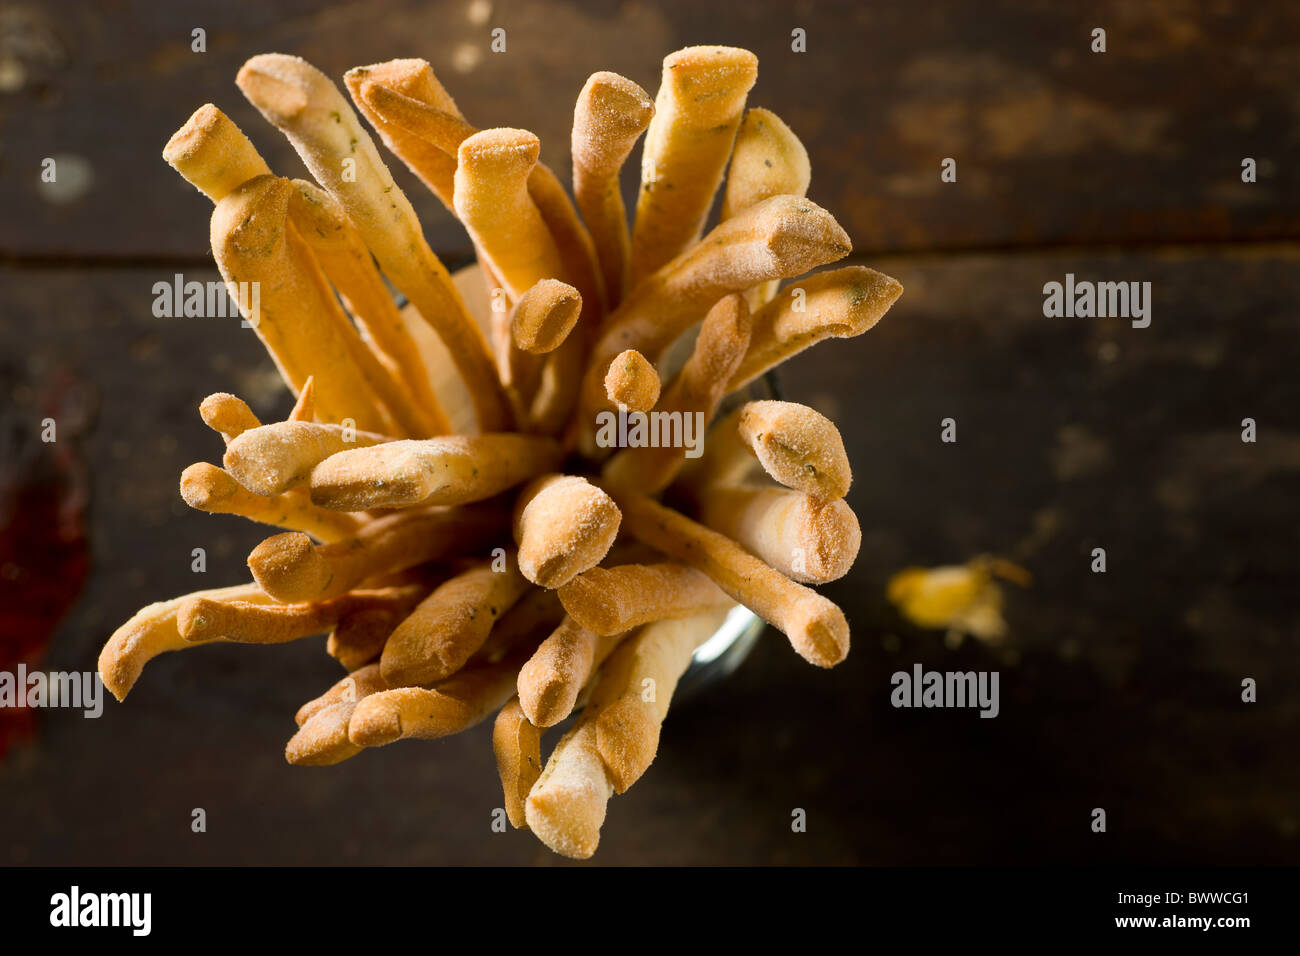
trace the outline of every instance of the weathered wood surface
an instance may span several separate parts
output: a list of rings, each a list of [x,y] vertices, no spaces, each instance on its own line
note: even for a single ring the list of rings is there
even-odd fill
[[[1295,90],[1300,87],[1300,8],[1290,4],[1024,2],[712,4],[689,0],[614,3],[367,0],[232,5],[224,2],[40,4],[27,0],[6,6],[0,98],[0,256],[206,259],[208,205],[158,157],[167,137],[201,104],[211,99],[247,130],[278,172],[302,175],[299,159],[244,101],[232,83],[239,65],[252,53],[272,51],[300,54],[337,79],[348,67],[405,55],[430,59],[474,124],[523,126],[540,134],[544,159],[567,176],[572,101],[590,73],[604,68],[623,73],[654,93],[663,55],[686,44],[729,43],[750,47],[760,56],[760,77],[750,102],[773,109],[806,141],[813,161],[812,197],[838,214],[861,252],[1076,243],[1297,237],[1300,233],[1300,119]],[[84,196],[65,205],[48,202],[37,184],[43,157],[84,158],[93,177]],[[435,249],[454,256],[468,248],[464,231],[403,169],[398,179],[415,201]],[[940,184],[939,163],[947,156],[958,160],[958,183]],[[1242,184],[1239,164],[1247,155],[1259,161],[1259,182]],[[1108,53],[1090,52],[1092,28],[1108,30]],[[490,52],[491,29],[506,29],[506,53]],[[207,30],[207,52],[191,53],[191,30]],[[806,30],[807,53],[791,52],[791,33]]]
[[[1295,381],[1300,251],[1281,248],[1161,254],[1072,252],[879,260],[908,290],[884,323],[857,341],[828,343],[796,360],[784,378],[787,394],[836,414],[857,473],[850,498],[865,527],[862,555],[850,578],[826,589],[847,611],[856,640],[847,663],[828,673],[807,666],[771,631],[739,672],[669,718],[658,761],[632,791],[612,800],[597,863],[1296,862],[1300,772],[1290,753],[1299,710],[1300,612],[1294,598],[1300,423]],[[156,659],[123,706],[110,701],[98,722],[62,710],[45,713],[39,741],[0,764],[0,861],[7,863],[559,863],[528,834],[492,835],[489,813],[500,803],[487,726],[442,742],[402,742],[327,769],[290,768],[281,757],[295,709],[341,673],[316,639],[275,647],[214,646]],[[233,387],[269,416],[289,407],[252,335],[232,321],[152,318],[149,286],[166,273],[154,268],[0,270],[0,354],[22,354],[33,374],[62,362],[93,386],[101,401],[83,455],[92,465],[92,580],[52,647],[49,669],[89,669],[106,635],[144,602],[244,578],[243,558],[262,533],[237,519],[189,513],[176,496],[175,478],[187,463],[219,455],[219,439],[200,424],[194,407],[206,392]],[[1018,560],[1037,576],[1030,590],[1008,589],[1009,642],[998,650],[969,640],[957,649],[903,624],[882,596],[888,575],[903,565],[958,562],[985,550]],[[889,706],[890,674],[919,662],[929,668],[1001,670],[1001,716],[983,721],[970,711],[904,711]],[[1139,331],[1118,320],[1042,318],[1040,287],[1066,274],[1152,281],[1153,324]],[[1098,838],[1086,826],[1093,806],[1108,808],[1110,833]],[[1259,704],[1239,703],[1242,677],[1260,680]],[[1109,573],[1089,573],[1090,548],[1107,547]],[[209,572],[197,583],[189,551],[207,547]],[[958,444],[939,442],[939,419],[958,419]],[[1239,442],[1242,417],[1259,420],[1259,443]],[[208,834],[190,833],[191,808],[208,810]],[[808,811],[808,833],[790,833],[791,808]]]

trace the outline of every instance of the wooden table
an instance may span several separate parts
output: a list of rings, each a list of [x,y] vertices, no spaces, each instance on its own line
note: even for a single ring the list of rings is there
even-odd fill
[[[1104,5],[1086,15],[1052,3],[736,5],[725,14],[702,3],[497,3],[476,23],[467,2],[278,3],[273,11],[206,1],[190,5],[74,4],[59,17],[24,3],[0,43],[0,289],[0,363],[8,429],[29,438],[4,487],[87,473],[90,578],[48,647],[47,670],[89,670],[107,634],[144,602],[244,578],[243,558],[263,532],[236,519],[191,513],[176,496],[176,475],[220,450],[194,412],[205,393],[232,389],[271,418],[289,407],[264,352],[236,322],[152,317],[152,283],[171,277],[215,278],[205,244],[210,206],[157,157],[169,134],[202,102],[213,100],[248,131],[276,170],[301,176],[298,159],[237,95],[232,76],[245,57],[268,49],[301,54],[329,73],[394,56],[428,57],[476,125],[524,125],[542,136],[544,158],[565,175],[572,99],[590,71],[613,68],[653,91],[662,55],[689,42],[735,42],[759,53],[761,77],[750,102],[776,110],[806,140],[814,165],[812,197],[842,218],[862,261],[901,279],[905,297],[867,337],[818,347],[784,373],[786,394],[837,417],[857,473],[850,497],[865,533],[853,574],[827,589],[853,623],[854,653],[830,673],[809,668],[771,631],[737,674],[671,715],[654,768],[610,809],[596,863],[1273,863],[1300,859],[1300,772],[1290,753],[1299,710],[1297,559],[1300,169],[1300,9],[1276,2],[1233,14],[1227,4]],[[486,727],[437,743],[400,743],[328,769],[293,769],[281,757],[294,709],[340,675],[316,639],[273,648],[210,647],[153,661],[125,705],[109,701],[99,721],[64,710],[43,713],[38,737],[0,761],[0,863],[556,863],[530,834],[489,830],[499,795]],[[942,634],[908,627],[883,597],[886,579],[901,566],[957,563],[989,551],[1031,568],[1034,586],[1008,590],[1008,642],[947,647]],[[918,662],[931,669],[1001,671],[1001,715],[892,709],[889,676]],[[1152,282],[1153,323],[1043,317],[1042,285],[1065,277]],[[36,447],[41,395],[91,396],[94,419],[62,445]],[[464,234],[396,163],[437,250],[454,266],[468,255]],[[81,198],[54,205],[36,184],[44,156],[83,158],[92,180]],[[6,602],[32,601],[32,577],[0,575]],[[52,528],[17,552],[35,569],[57,538]],[[507,53],[490,53],[488,30],[506,28]],[[1090,573],[1092,548],[1107,549],[1108,573]],[[1259,703],[1240,702],[1244,677],[1259,681]],[[1107,808],[1108,833],[1090,832],[1092,808]],[[957,444],[938,440],[944,417],[958,420]],[[206,575],[190,572],[193,547],[208,551]],[[957,183],[939,182],[943,158],[957,159]],[[1107,29],[1108,52],[1089,52],[1095,26]],[[1243,417],[1258,421],[1257,443],[1239,440]],[[207,833],[190,832],[192,808],[207,810]],[[1257,159],[1258,182],[1241,182],[1242,158]],[[792,29],[806,30],[808,53],[790,52]],[[792,809],[807,810],[807,833],[791,833]],[[191,29],[202,26],[208,52],[190,52]]]

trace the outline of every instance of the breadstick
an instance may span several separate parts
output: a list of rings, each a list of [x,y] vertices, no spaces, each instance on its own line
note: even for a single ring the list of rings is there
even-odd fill
[[[433,590],[395,630],[386,643],[381,656],[381,671],[391,687],[417,686],[439,681],[460,670],[473,654],[483,646],[494,624],[527,591],[527,584],[512,558],[504,571],[493,570],[493,562],[483,562],[450,579]]]
[[[315,406],[314,375],[308,377],[297,397],[297,399],[286,420],[293,422],[315,422]]]
[[[809,407],[795,403],[768,400],[751,402],[740,407],[737,420],[737,434],[747,444],[769,475],[785,486],[824,499],[840,499],[847,493],[851,483],[851,467],[839,432],[832,421]]]
[[[242,486],[259,495],[276,495],[305,483],[316,466],[337,453],[351,449],[368,447],[392,441],[388,436],[336,425],[296,421],[287,421],[245,430],[227,445],[223,461],[229,471]]]
[[[187,180],[215,203],[250,179],[269,174],[271,170],[241,130],[215,105],[208,103],[198,109],[169,140],[163,151],[163,158]]]
[[[448,210],[453,210],[453,179],[456,167],[456,151],[461,141],[477,131],[465,121],[451,96],[447,93],[426,61],[415,59],[397,59],[386,62],[352,69],[344,73],[344,81],[355,104],[379,134],[385,145],[407,165],[444,204]]]
[[[654,114],[654,103],[640,86],[613,72],[597,72],[589,78],[579,96],[575,107],[571,138],[574,195],[579,210],[595,242],[609,307],[614,308],[621,299],[626,279],[629,244],[626,213],[619,185],[619,173],[636,141],[648,126]]]
[[[660,395],[661,385],[657,372],[652,364],[636,350],[628,349],[616,356],[610,363],[604,379],[605,392],[609,401],[627,410],[635,412],[645,412],[655,407]]]
[[[550,636],[546,638],[519,671],[517,686],[520,703],[530,722],[538,727],[549,727],[558,724],[572,713],[580,693],[592,675],[623,637],[623,633],[599,636],[567,616]]]
[[[366,523],[354,537],[323,545],[314,545],[306,535],[291,532],[269,537],[249,554],[248,564],[259,586],[274,599],[283,603],[321,601],[343,594],[367,579],[459,554],[479,553],[506,533],[509,515],[502,509],[489,504],[454,508],[433,508],[391,515]]]
[[[385,610],[395,614],[409,613],[428,591],[418,584],[401,587],[352,591],[330,600],[298,604],[272,604],[214,599],[198,596],[187,599],[178,612],[177,625],[182,638],[191,643],[221,640],[238,643],[261,644],[284,643],[332,630],[345,615],[374,610]]]
[[[268,497],[252,493],[243,488],[234,477],[215,465],[202,462],[187,467],[180,477],[180,493],[187,505],[198,510],[214,514],[236,514],[251,520],[289,530],[305,532],[322,542],[336,541],[356,533],[358,526],[356,518],[344,512],[332,511],[313,505],[308,497],[299,490]]]
[[[806,195],[811,175],[810,162],[805,148],[798,138],[777,115],[761,107],[747,110],[738,131],[725,186],[721,215],[724,220],[738,212],[775,195]],[[746,292],[746,299],[752,310],[759,308],[776,296],[778,283],[773,280]]]
[[[546,588],[558,588],[576,576],[594,567],[605,557],[617,536],[620,518],[617,506],[605,492],[581,477],[550,474],[535,479],[522,490],[516,502],[513,531],[519,550],[518,559],[521,572],[527,580]]]
[[[469,316],[447,272],[425,241],[413,208],[394,181],[371,140],[336,87],[319,71],[299,58],[278,54],[263,54],[246,61],[237,77],[237,85],[264,117],[287,135],[317,181],[339,201],[383,270],[442,338],[474,401],[481,431],[492,431],[510,425],[509,403],[493,368],[492,357],[480,330]]]
[[[490,267],[492,244],[486,244],[463,213],[473,212],[491,236],[526,232],[541,244],[538,260],[525,239],[497,251],[553,270],[550,276],[571,283],[582,297],[581,313],[589,329],[594,328],[603,314],[604,291],[593,242],[557,177],[543,164],[535,162],[526,178],[526,194],[521,191],[517,176],[499,190],[462,191],[458,213],[467,223],[486,274],[494,272],[516,300],[521,290],[511,287],[506,270]],[[490,186],[488,179],[455,162],[462,148],[486,144],[506,131],[491,131],[481,134],[465,121],[423,61],[396,61],[366,70],[372,78],[355,77],[356,91],[369,111],[382,121],[449,154],[463,185]],[[518,373],[503,376],[507,383],[518,382],[510,391],[520,414],[530,411],[528,430],[544,435],[561,429],[576,402],[585,355],[585,341],[570,338],[545,362],[547,384],[531,406],[536,364],[520,359]],[[512,197],[501,203],[496,191]],[[511,209],[522,214],[511,220]],[[470,137],[484,136],[470,144]]]
[[[350,718],[360,700],[387,688],[374,665],[353,672],[320,697],[303,706],[296,715],[299,729],[286,745],[285,758],[290,764],[302,766],[322,766],[333,765],[359,753],[361,749],[348,739],[347,730]]]
[[[294,188],[290,181],[263,175],[245,183],[217,203],[211,221],[211,250],[232,297],[270,353],[295,396],[311,374],[317,376],[317,410],[328,421],[355,420],[359,427],[377,431],[389,430],[390,418],[378,403],[347,339],[356,337],[310,251],[287,221],[288,199]]]
[[[605,818],[608,801],[613,792],[613,786],[598,750],[596,725],[590,721],[580,721],[558,743],[539,778],[529,793],[525,805],[525,817],[529,828],[550,849],[569,858],[586,859],[593,855],[599,842],[599,832]]]
[[[831,601],[781,574],[726,536],[709,529],[643,495],[610,490],[622,510],[626,530],[667,555],[706,573],[721,589],[786,635],[797,653],[819,667],[831,667],[843,660],[849,650],[849,628],[843,612]]]
[[[782,488],[762,487],[717,487],[704,491],[700,504],[700,519],[702,523],[732,539],[793,580],[808,584],[821,584],[840,579],[851,568],[860,547],[861,533],[858,519],[843,499],[825,500]]]
[[[505,343],[507,359],[503,370],[506,382],[525,411],[529,409],[538,387],[544,363],[542,355],[553,351],[565,341],[577,322],[582,308],[582,299],[576,288],[557,280],[547,279],[534,284],[515,304],[509,320],[509,341]]]
[[[345,78],[355,100],[398,154],[454,212],[454,178],[460,145],[479,131],[466,121],[425,60],[397,60],[352,71]],[[554,172],[539,162],[528,177],[528,192],[553,240],[564,268],[564,279],[578,287],[594,323],[603,309],[604,291],[597,263],[595,245]]]
[[[652,361],[658,361],[664,349],[725,294],[742,291],[770,279],[797,275],[847,255],[851,250],[850,239],[829,213],[804,198],[781,196],[770,198],[718,225],[705,239],[640,284],[608,320],[592,353],[584,386],[583,422],[590,427],[596,411],[604,406],[603,376],[611,359],[626,349],[635,348]],[[584,453],[592,454],[594,448],[584,447]]]
[[[493,663],[514,652],[534,652],[544,638],[556,628],[564,617],[564,612],[555,591],[531,586],[499,620],[492,628],[485,642],[471,657],[466,666],[476,666],[482,663]]]
[[[221,434],[227,444],[240,434],[250,429],[260,427],[261,422],[244,401],[229,393],[215,393],[206,397],[199,406],[200,416],[206,425]]]
[[[351,671],[376,661],[382,651],[383,645],[405,615],[399,615],[386,608],[372,608],[343,616],[328,637],[326,645],[327,653],[334,658],[347,670]]]
[[[811,346],[830,337],[845,338],[861,334],[876,324],[903,292],[902,286],[895,280],[867,267],[852,266],[803,278],[787,287],[773,300],[755,313],[751,345],[745,358],[728,383],[728,390],[733,391],[748,384],[772,368]]]
[[[313,502],[326,508],[355,511],[386,507],[401,508],[433,504],[458,504],[486,499],[543,471],[553,469],[562,458],[558,444],[550,438],[509,433],[470,436],[448,436],[420,441],[398,441],[356,450],[339,452],[316,466],[311,474],[311,494]]]
[[[516,696],[499,711],[493,727],[492,743],[503,791],[506,814],[512,826],[517,829],[527,829],[524,804],[529,792],[541,773],[540,732],[524,715]]]
[[[738,424],[743,405],[715,422],[707,434],[703,454],[699,458],[685,462],[674,486],[674,493],[696,499],[703,489],[716,485],[730,485],[741,484],[761,473],[760,466],[751,449],[739,435]]]
[[[551,352],[563,342],[573,329],[582,307],[582,300],[577,290],[568,284],[552,279],[544,279],[529,288],[515,305],[510,319],[511,343],[519,350],[536,355]]]
[[[540,161],[528,178],[529,193],[554,241],[564,268],[564,280],[575,286],[584,299],[583,317],[592,329],[602,319],[605,311],[606,295],[594,241],[578,214],[563,184],[549,167]]]
[[[432,388],[429,375],[420,358],[418,348],[355,225],[331,194],[304,180],[292,180],[296,190],[289,198],[289,216],[314,253],[324,272],[342,296],[392,384],[383,383],[382,396],[406,431],[417,437],[429,437],[452,430]]]
[[[584,711],[584,722],[595,724],[597,748],[617,793],[624,793],[648,769],[656,754],[661,728],[678,681],[690,664],[694,650],[715,632],[727,614],[724,609],[696,616],[650,623],[621,643],[605,666]]]
[[[387,684],[383,681],[378,664],[374,663],[354,669],[319,696],[307,702],[300,707],[294,717],[296,724],[301,727],[317,714],[329,707],[342,703],[353,702],[361,697],[387,688]]]
[[[627,564],[609,568],[595,568],[577,577],[557,591],[565,610],[578,623],[599,635],[611,635],[656,620],[691,616],[732,604],[731,598],[704,573],[682,563],[666,562],[655,564]]]
[[[463,669],[433,688],[405,687],[379,692],[359,702],[351,717],[347,734],[352,743],[364,747],[378,747],[406,738],[435,739],[461,732],[486,719],[514,695],[514,678],[521,660],[517,655],[495,663]]]
[[[454,209],[477,246],[485,253],[495,274],[502,279],[512,300],[518,300],[532,286],[542,279],[566,277],[555,243],[528,191],[528,179],[539,158],[540,144],[535,134],[519,129],[493,129],[477,133],[460,144],[455,179]]]
[[[146,606],[114,632],[103,648],[98,660],[98,671],[105,687],[120,701],[124,700],[147,662],[162,653],[197,646],[181,637],[177,623],[177,617],[181,607],[191,598],[202,597],[226,601],[271,602],[255,583],[235,586],[201,591]]]
[[[632,241],[629,288],[633,288],[698,240],[730,155],[748,93],[757,78],[757,58],[747,50],[716,46],[696,46],[677,51],[664,58],[661,85],[655,100],[655,112],[646,133],[642,164],[642,177]]]
[[[685,422],[687,416],[696,416],[699,422],[707,424],[724,395],[727,381],[744,357],[750,338],[751,318],[744,300],[739,294],[732,294],[719,300],[704,319],[692,353],[659,402],[659,410],[669,414],[679,414]],[[607,462],[602,473],[605,479],[633,489],[655,494],[670,485],[686,459],[688,451],[685,447],[668,444],[658,447],[647,446],[623,449]]]

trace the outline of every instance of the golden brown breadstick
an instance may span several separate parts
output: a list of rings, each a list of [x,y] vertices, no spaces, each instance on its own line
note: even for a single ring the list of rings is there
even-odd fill
[[[434,739],[458,733],[486,719],[514,695],[514,681],[521,659],[517,654],[495,663],[466,668],[446,679],[433,688],[405,687],[384,691],[366,698],[358,704],[350,720],[348,735],[353,744],[364,747],[383,746],[404,738]]]
[[[575,107],[571,139],[574,197],[597,249],[609,306],[614,307],[620,301],[626,278],[629,243],[626,214],[619,184],[619,173],[636,141],[648,126],[654,114],[654,103],[640,86],[614,72],[597,72],[589,78],[579,96]]]
[[[838,499],[846,495],[851,483],[851,467],[839,432],[832,421],[809,407],[796,403],[769,400],[745,403],[739,410],[736,427],[738,436],[747,444],[769,475],[785,486],[825,499]]]
[[[287,221],[288,200],[295,187],[289,181],[262,175],[243,184],[218,202],[212,215],[210,232],[213,255],[232,298],[270,352],[287,384],[297,395],[309,375],[317,376],[316,403],[319,416],[329,421],[354,420],[361,429],[389,431],[391,421],[355,359],[356,352],[349,339],[363,349],[311,252]]]
[[[409,614],[427,592],[427,588],[414,584],[401,587],[351,591],[333,599],[311,603],[289,604],[220,600],[199,596],[188,598],[178,611],[177,626],[183,640],[193,643],[221,640],[238,643],[263,644],[283,643],[332,630],[345,615],[375,610],[385,610],[395,614]]]
[[[854,513],[843,499],[825,500],[782,488],[764,487],[717,487],[705,490],[700,501],[700,519],[703,524],[733,539],[792,580],[808,584],[823,584],[838,579],[848,572],[857,556],[861,540],[860,525]]]
[[[336,659],[348,672],[377,661],[386,640],[405,616],[396,614],[387,608],[373,608],[343,616],[328,637],[326,647],[327,653]]]
[[[656,369],[642,354],[632,348],[622,352],[611,361],[604,378],[605,393],[609,401],[629,411],[643,412],[651,410],[659,400],[661,385]]]
[[[336,764],[360,752],[359,748],[348,739],[347,728],[358,701],[388,688],[380,676],[377,665],[372,665],[355,670],[320,697],[303,705],[296,716],[299,729],[286,745],[286,760],[291,764],[305,766],[323,766]]]
[[[315,506],[301,489],[269,497],[258,495],[244,489],[235,478],[215,465],[202,462],[187,467],[181,475],[180,492],[187,505],[198,510],[214,514],[236,514],[251,520],[288,530],[304,532],[323,542],[335,541],[356,534],[359,521],[352,515]]]
[[[466,666],[495,662],[514,652],[533,652],[547,635],[557,627],[565,615],[555,591],[531,586],[499,620],[492,628],[486,641],[471,657]]]
[[[716,631],[726,616],[726,609],[695,616],[650,623],[620,644],[602,671],[584,711],[584,720],[595,724],[597,749],[608,771],[616,793],[623,793],[648,769],[656,754],[661,728],[678,681],[691,662],[693,651]]]
[[[599,635],[615,634],[654,620],[692,616],[732,604],[732,599],[704,573],[682,563],[666,562],[657,564],[628,564],[607,568],[595,568],[577,577],[557,591],[565,611],[580,624]]]
[[[317,181],[340,202],[383,270],[442,338],[474,401],[481,429],[488,432],[510,425],[509,403],[494,370],[491,354],[484,337],[468,313],[447,272],[426,242],[413,208],[392,177],[374,145],[339,91],[322,73],[299,58],[278,54],[261,54],[244,63],[236,79],[240,89],[266,119],[286,134]]]
[[[580,693],[594,672],[624,636],[622,632],[611,635],[599,636],[579,624],[571,617],[566,617],[519,670],[517,685],[520,703],[530,722],[539,727],[549,727],[559,723],[571,714]]]
[[[466,122],[452,98],[439,81],[428,63],[418,59],[398,59],[355,68],[344,74],[344,81],[355,104],[376,130],[387,147],[404,162],[449,209],[453,210],[453,179],[456,166],[456,152],[460,142],[478,130]]]
[[[489,504],[448,508],[431,508],[391,515],[369,522],[360,529],[355,537],[317,546],[305,535],[291,532],[269,537],[249,554],[248,563],[256,581],[267,594],[284,604],[325,600],[345,593],[365,580],[457,554],[481,553],[507,532],[509,516],[505,509]]]
[[[658,403],[659,410],[671,415],[692,416],[700,423],[699,434],[703,442],[704,429],[724,395],[727,381],[744,357],[750,338],[751,318],[743,297],[734,293],[719,300],[704,319],[691,356]],[[606,480],[652,494],[657,493],[670,485],[690,453],[685,444],[649,445],[624,449],[608,461],[603,471]]]
[[[504,380],[518,402],[526,420],[539,383],[544,363],[542,355],[553,351],[564,343],[577,322],[582,308],[582,298],[575,288],[558,280],[546,279],[537,283],[526,292],[515,305],[509,319],[508,338],[502,345],[507,357],[502,370]]]
[[[843,660],[849,650],[849,628],[843,612],[832,602],[803,585],[795,583],[728,538],[643,495],[610,490],[622,510],[626,530],[671,557],[704,572],[725,592],[786,635],[796,651],[809,662],[821,667],[831,667]]]
[[[420,358],[417,347],[360,234],[343,209],[329,193],[304,180],[293,180],[295,190],[289,201],[289,217],[316,256],[326,276],[339,291],[386,375],[375,386],[403,428],[416,438],[448,432],[451,428],[432,388],[429,375]]]
[[[261,422],[244,401],[229,393],[215,393],[206,397],[199,406],[200,416],[207,426],[222,434],[226,444],[248,429],[260,427]]]
[[[510,320],[511,341],[516,348],[532,354],[550,353],[561,344],[573,329],[582,307],[582,299],[575,287],[553,279],[544,279],[529,288],[515,305]]]
[[[462,668],[472,655],[482,647],[495,623],[526,593],[528,586],[512,556],[503,571],[493,569],[494,562],[480,563],[442,583],[429,594],[395,630],[386,643],[381,656],[381,671],[391,687],[417,686],[443,680]]]
[[[215,105],[208,103],[198,109],[170,139],[163,150],[163,158],[187,180],[215,203],[248,180],[272,172],[241,130]]]
[[[517,697],[511,699],[498,713],[493,729],[492,742],[503,791],[506,814],[512,826],[518,829],[527,829],[524,804],[529,792],[541,773],[540,731],[525,717]]]
[[[755,313],[751,344],[748,353],[728,384],[728,391],[740,388],[801,351],[829,337],[842,338],[857,336],[875,325],[902,293],[902,285],[895,280],[867,267],[852,266],[806,277],[788,286],[773,300]]]
[[[721,218],[726,219],[738,212],[775,195],[805,196],[812,176],[807,151],[798,138],[777,115],[763,108],[752,108],[747,111],[738,131],[725,186]],[[746,292],[746,300],[752,309],[757,309],[772,299],[777,293],[778,283],[773,280]]]
[[[300,727],[318,713],[327,708],[341,703],[350,702],[380,690],[387,689],[387,684],[383,681],[377,662],[363,667],[354,669],[319,696],[303,704],[295,714],[295,722]]]
[[[420,60],[399,60],[354,70],[344,77],[355,100],[396,152],[450,208],[454,208],[454,178],[460,145],[479,130],[469,124],[436,78],[427,62]],[[553,239],[564,267],[564,278],[578,288],[594,324],[603,309],[604,292],[592,238],[583,225],[557,176],[540,162],[528,177],[528,192]]]
[[[271,602],[255,583],[235,586],[201,591],[146,606],[114,632],[103,648],[98,660],[98,670],[103,683],[118,701],[124,700],[147,662],[160,654],[198,645],[183,639],[178,629],[177,616],[182,606],[191,598],[200,597],[226,601]]]
[[[550,849],[567,857],[578,859],[589,859],[596,850],[613,786],[597,747],[597,731],[593,721],[580,721],[558,743],[539,778],[530,791],[525,804],[525,814],[529,829]]]
[[[755,107],[746,111],[738,131],[726,179],[721,217],[725,219],[766,199],[778,195],[805,196],[812,176],[807,152],[800,140],[777,115],[767,109]]]
[[[297,397],[295,404],[286,420],[293,422],[315,422],[315,407],[314,376],[309,375]]]
[[[770,279],[792,276],[843,257],[851,251],[850,239],[829,213],[804,198],[781,196],[770,198],[718,225],[705,239],[640,284],[609,319],[592,353],[584,386],[583,424],[591,429],[596,411],[606,406],[602,380],[610,360],[625,349],[635,348],[652,361],[658,361],[664,349],[725,294],[744,290]],[[594,447],[583,446],[584,453],[594,454]],[[759,327],[755,316],[755,337]]]
[[[561,450],[551,438],[510,433],[469,436],[448,436],[420,441],[398,441],[336,454],[315,467],[311,474],[312,501],[326,508],[354,511],[385,507],[402,508],[432,504],[456,504],[481,500],[494,495],[537,474],[554,468],[560,462]]]
[[[521,491],[515,505],[514,538],[519,547],[519,567],[525,578],[543,587],[558,588],[576,576],[596,566],[607,554],[618,533],[619,515],[618,508],[605,492],[581,477],[550,474],[534,479]]]
[[[655,100],[655,112],[647,130],[642,163],[642,176],[632,240],[629,288],[633,288],[696,241],[699,237],[714,196],[721,182],[749,91],[757,77],[757,58],[747,50],[717,46],[696,46],[677,51],[664,58],[661,85]]]
[[[751,449],[739,435],[738,424],[742,405],[715,422],[708,432],[701,457],[685,462],[674,487],[674,492],[697,498],[703,489],[715,485],[732,485],[741,484],[762,474],[760,466]]]
[[[503,281],[511,299],[516,301],[539,280],[565,278],[565,272],[555,243],[528,191],[529,176],[537,163],[541,144],[535,135],[523,130],[502,128],[479,132],[460,143],[455,180],[454,208],[478,248],[485,253],[495,274]]]
[[[337,425],[297,421],[285,421],[246,430],[229,442],[223,460],[226,468],[242,486],[259,495],[277,495],[306,482],[316,466],[339,452],[393,441],[387,436]]]

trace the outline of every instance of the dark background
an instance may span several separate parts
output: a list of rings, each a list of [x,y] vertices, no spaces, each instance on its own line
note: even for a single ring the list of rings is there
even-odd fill
[[[848,662],[828,673],[807,666],[771,631],[736,675],[670,714],[656,765],[628,794],[612,799],[596,863],[1295,863],[1300,857],[1296,603],[1300,250],[1300,9],[1293,4],[1165,3],[499,3],[394,2],[214,3],[0,2],[0,544],[0,669],[92,670],[103,640],[143,603],[245,579],[244,556],[266,532],[238,519],[188,512],[175,491],[180,470],[221,450],[195,409],[209,391],[234,390],[270,419],[290,406],[263,351],[235,322],[153,319],[151,285],[174,274],[215,279],[206,245],[210,205],[159,159],[166,138],[205,100],[230,113],[282,175],[304,174],[290,147],[245,104],[232,82],[239,63],[256,52],[299,53],[336,79],[349,67],[399,56],[427,57],[475,125],[523,125],[542,136],[544,158],[565,177],[571,105],[587,74],[610,68],[655,91],[662,56],[683,45],[726,42],[755,50],[761,74],[749,102],[776,110],[806,142],[813,162],[812,198],[835,213],[855,241],[855,258],[900,278],[907,292],[875,331],[804,354],[783,373],[787,397],[815,405],[838,420],[856,470],[851,499],[865,533],[854,572],[825,591],[845,607],[856,637]],[[529,833],[491,834],[489,812],[501,802],[486,725],[448,741],[399,743],[327,769],[289,767],[281,755],[295,708],[341,676],[314,639],[274,648],[216,646],[155,659],[123,705],[109,699],[98,722],[71,711],[0,713],[0,864],[321,863],[558,863]],[[1008,588],[1009,639],[1000,649],[909,627],[883,599],[888,575],[906,564],[956,564],[985,551],[1020,561],[1036,575],[1032,589]],[[891,709],[889,675],[912,666],[1001,671],[1002,715]],[[1144,330],[1117,319],[1043,319],[1041,286],[1070,272],[1082,279],[1153,282],[1153,324]],[[394,158],[390,163],[450,266],[468,258],[465,234]],[[80,198],[56,204],[37,185],[44,156],[84,158],[93,178]],[[44,415],[60,421],[56,445],[36,439]],[[939,420],[957,418],[959,443],[939,443]],[[939,183],[940,160],[958,159],[958,183]],[[507,54],[488,52],[490,29],[507,29]],[[1090,574],[1090,550],[1107,549],[1109,573]],[[190,550],[207,548],[207,575],[190,572]],[[1259,681],[1259,703],[1240,702],[1243,677]],[[190,832],[191,808],[207,809],[208,833]],[[1108,833],[1090,832],[1091,808],[1107,809]],[[1239,441],[1245,416],[1260,423],[1256,445]],[[1258,160],[1258,183],[1240,182],[1245,156]],[[1105,55],[1089,52],[1095,26],[1109,33]],[[808,53],[790,52],[792,28],[806,29]],[[207,29],[207,53],[189,51],[195,26]],[[790,832],[794,807],[808,811],[808,832]]]

